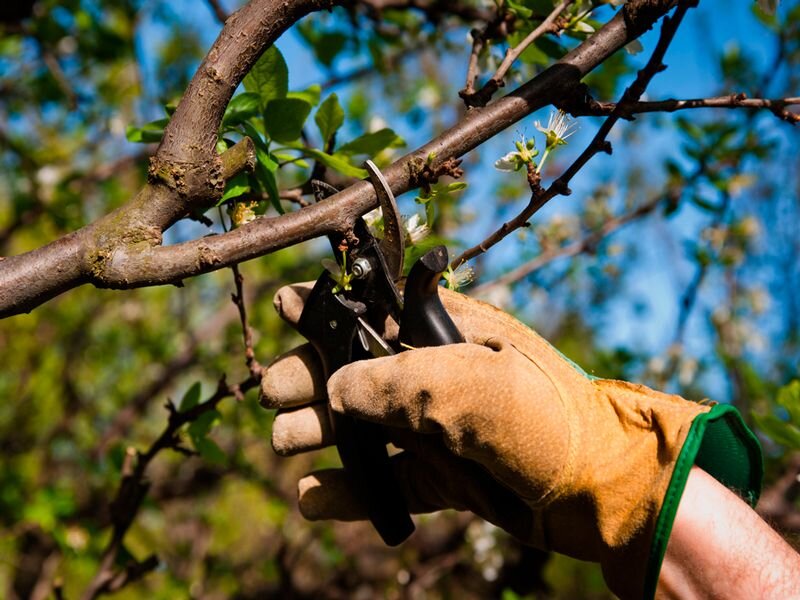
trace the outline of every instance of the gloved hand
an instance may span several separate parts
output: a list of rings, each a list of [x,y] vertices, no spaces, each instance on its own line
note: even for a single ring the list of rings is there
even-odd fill
[[[442,289],[439,296],[469,343],[405,351],[397,355],[353,363],[338,370],[327,383],[327,397],[333,410],[386,425],[388,438],[404,451],[391,459],[411,512],[429,512],[447,508],[469,510],[532,545],[601,564],[610,589],[626,599],[653,595],[674,516],[691,466],[696,463],[753,501],[760,487],[761,465],[759,445],[732,407],[691,402],[630,383],[590,378],[532,330],[494,307]],[[276,359],[263,375],[261,403],[266,407],[279,409],[273,428],[273,448],[285,456],[333,444],[334,440],[325,402],[326,388],[319,359],[310,345],[304,345]],[[365,519],[365,510],[349,489],[342,470],[328,470],[310,474],[299,482],[299,506],[306,519]],[[311,286],[301,284],[280,289],[275,298],[276,310],[292,325],[296,324]]]

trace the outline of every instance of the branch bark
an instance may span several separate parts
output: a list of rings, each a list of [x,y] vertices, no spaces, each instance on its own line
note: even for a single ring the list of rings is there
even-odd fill
[[[574,116],[582,116],[587,115],[598,116],[609,115],[618,110],[624,119],[633,119],[636,114],[655,112],[674,112],[680,110],[700,108],[716,108],[737,109],[744,108],[769,110],[782,119],[793,124],[800,121],[800,115],[786,110],[787,106],[800,105],[800,97],[791,97],[770,99],[758,98],[749,98],[743,93],[705,98],[683,99],[667,99],[655,101],[643,101],[626,103],[598,102],[590,100],[582,106],[569,106],[569,112]]]
[[[88,282],[100,287],[122,289],[179,282],[185,278],[224,268],[330,232],[347,230],[356,218],[378,204],[373,189],[367,182],[359,182],[320,203],[280,217],[262,218],[227,233],[166,247],[161,245],[161,232],[186,214],[191,207],[205,207],[219,197],[224,187],[223,160],[214,152],[218,127],[232,92],[261,53],[294,21],[314,10],[330,7],[333,2],[320,0],[254,0],[231,16],[195,75],[170,122],[156,154],[151,161],[151,182],[131,202],[100,220],[38,250],[0,260],[0,317],[26,312],[66,290]],[[488,106],[470,111],[462,120],[430,142],[398,160],[385,171],[386,178],[396,196],[415,187],[426,158],[433,153],[437,164],[463,155],[531,113],[568,95],[583,77],[618,50],[648,29],[674,5],[676,0],[641,0],[628,2],[604,27],[534,79]]]

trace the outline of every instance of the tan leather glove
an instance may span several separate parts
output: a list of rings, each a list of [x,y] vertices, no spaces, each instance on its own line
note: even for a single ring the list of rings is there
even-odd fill
[[[429,512],[446,508],[470,510],[533,546],[600,563],[610,588],[623,598],[652,597],[674,517],[689,470],[695,463],[754,502],[761,487],[761,458],[758,444],[733,407],[696,403],[630,383],[590,378],[533,331],[497,308],[442,289],[439,296],[469,343],[407,351],[394,356],[352,363],[336,372],[327,383],[327,394],[333,410],[386,425],[389,439],[405,450],[393,458],[393,466],[412,512]],[[273,428],[273,448],[284,456],[333,444],[321,367],[313,349],[307,344],[278,358],[267,370],[262,382],[262,405],[279,409]],[[348,488],[342,470],[311,473],[299,482],[299,509],[308,519],[364,519],[365,510]],[[275,297],[276,310],[291,324],[296,324],[310,288],[302,285],[283,288]]]

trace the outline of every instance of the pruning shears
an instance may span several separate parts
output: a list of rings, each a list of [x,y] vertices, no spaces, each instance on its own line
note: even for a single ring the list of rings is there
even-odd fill
[[[398,323],[400,347],[421,347],[463,342],[463,337],[444,308],[438,296],[438,281],[449,263],[445,246],[437,246],[426,253],[411,267],[402,296],[397,286],[403,275],[405,235],[396,202],[390,187],[380,171],[370,160],[364,163],[376,192],[383,215],[384,233],[382,240],[373,236],[363,218],[359,218],[348,235],[336,233],[328,236],[342,276],[336,281],[328,270],[318,278],[306,303],[297,328],[313,345],[321,357],[326,380],[341,367],[354,361],[394,354],[396,350],[381,336],[388,318]],[[386,446],[386,437],[380,425],[331,412],[338,451],[351,485],[366,508],[371,521],[386,544],[394,547],[406,539],[415,530],[402,491],[394,478]],[[338,189],[315,181],[315,196],[319,202]]]

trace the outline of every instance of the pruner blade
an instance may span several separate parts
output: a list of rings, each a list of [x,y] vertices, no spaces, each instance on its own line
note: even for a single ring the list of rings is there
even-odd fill
[[[364,350],[368,352],[374,357],[383,357],[396,354],[389,344],[360,316],[357,318],[358,330],[358,336]]]
[[[388,273],[393,281],[399,280],[402,275],[403,270],[404,250],[405,238],[401,219],[394,196],[390,187],[384,176],[371,160],[366,160],[365,167],[369,174],[370,179],[375,189],[380,206],[382,210],[384,227],[384,236],[378,247],[384,258]]]

